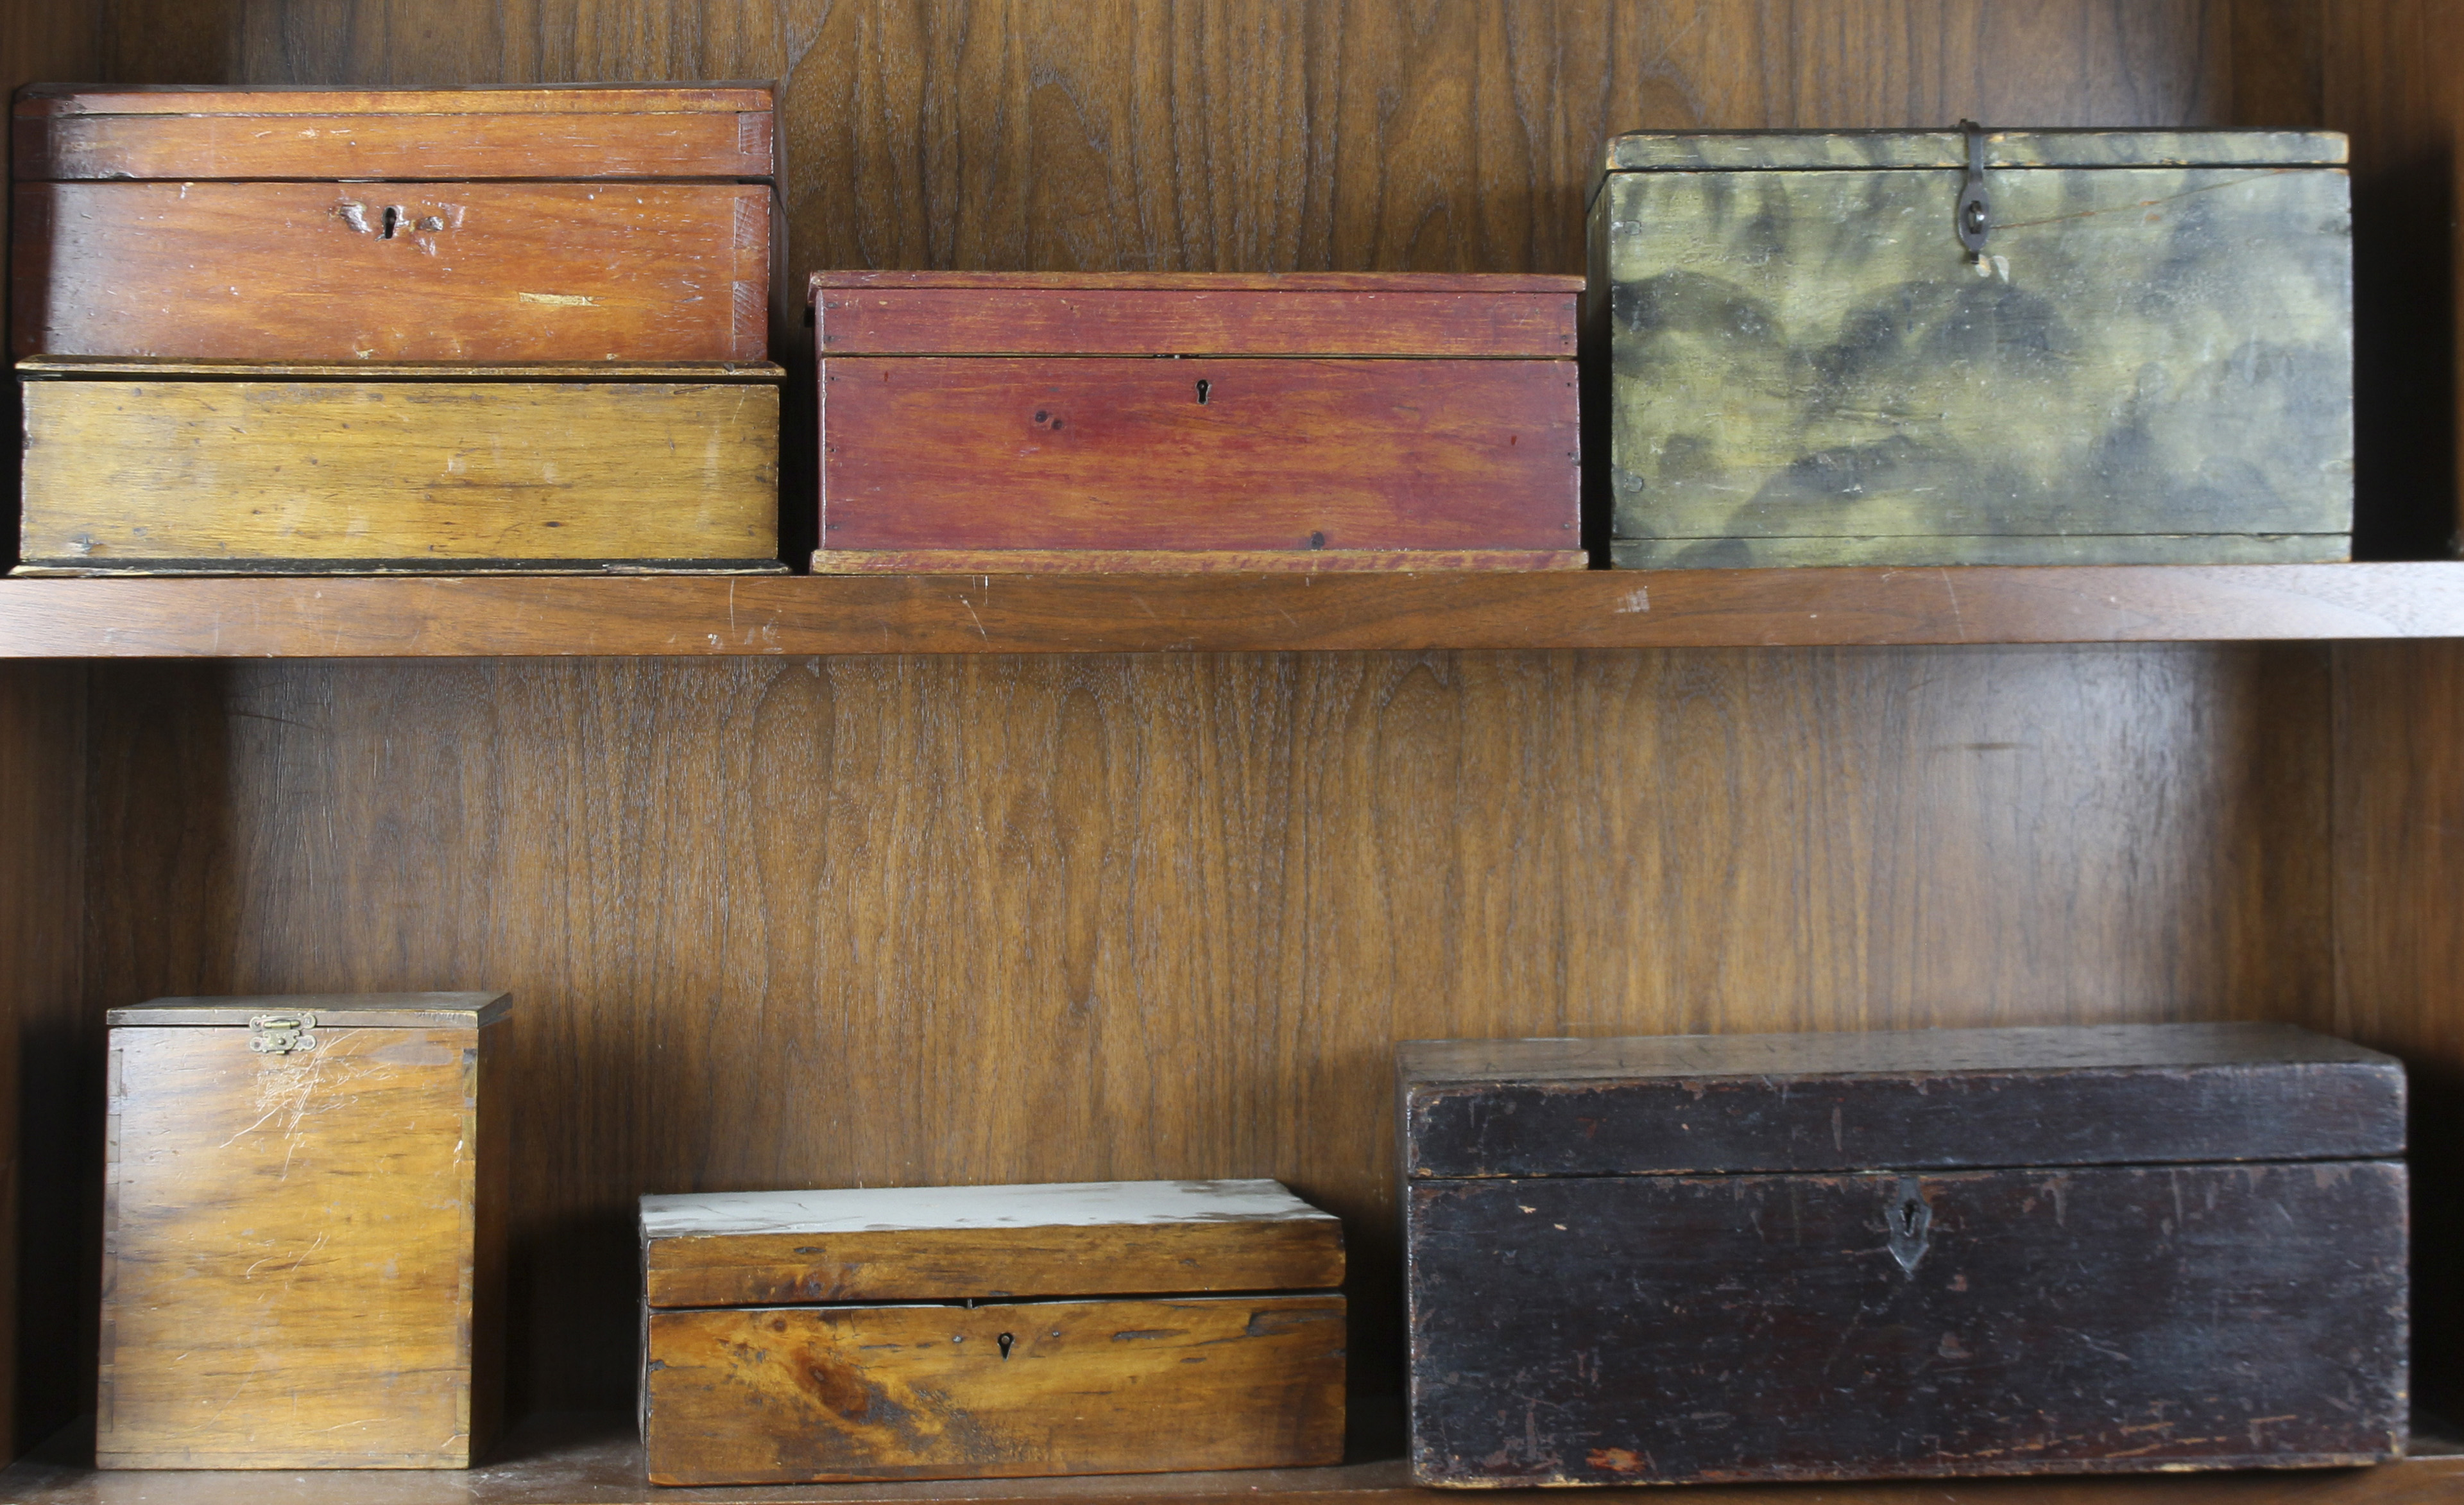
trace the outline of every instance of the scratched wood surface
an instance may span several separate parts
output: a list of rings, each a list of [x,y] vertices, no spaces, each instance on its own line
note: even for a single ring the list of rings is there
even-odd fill
[[[638,183],[351,183],[116,182],[18,183],[13,215],[12,348],[19,356],[149,356],[194,359],[761,361],[767,352],[771,189],[758,185]]]
[[[1703,1483],[2275,1467],[2346,1467],[2396,1457],[2407,1433],[2405,1166],[2398,1161],[1815,1175],[1642,1176],[1415,1182],[1409,1191],[1413,1473],[1430,1484]]]
[[[779,391],[768,385],[642,381],[550,382],[363,381],[341,365],[314,380],[181,380],[180,375],[27,382],[20,568],[51,570],[242,570],[284,565],[431,570],[500,561],[539,562],[541,567],[770,567],[776,553]]]
[[[643,1441],[649,1480],[664,1485],[746,1484],[1286,1468],[1338,1464],[1344,1455],[1345,1299],[1337,1294],[933,1305],[654,1311],[646,1316]]]
[[[121,1026],[110,1031],[96,1462],[112,1469],[463,1468],[492,1435],[503,1307],[495,1256],[479,1239],[501,1237],[502,1174],[482,1168],[503,1155],[503,1122],[482,1120],[482,1087],[500,1067],[492,1027],[353,1028],[344,1000],[300,999],[322,1011],[304,1050],[269,1053],[253,1051],[249,1026]]]
[[[95,1007],[162,994],[488,985],[516,991],[515,1279],[520,1405],[625,1405],[635,1364],[639,1194],[774,1187],[1269,1176],[1345,1219],[1358,1384],[1391,1389],[1398,1346],[1390,1050],[1400,1038],[2301,1016],[2328,988],[2322,649],[2162,648],[735,660],[99,667],[86,994]]]

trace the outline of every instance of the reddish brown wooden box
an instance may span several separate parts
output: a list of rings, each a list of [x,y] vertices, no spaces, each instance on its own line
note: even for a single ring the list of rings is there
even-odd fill
[[[823,410],[820,571],[1580,568],[1575,320],[1581,278],[1532,276],[1043,274],[832,272],[812,278]]]
[[[191,89],[34,85],[18,96],[14,122],[13,323],[16,355],[317,361],[760,361],[766,358],[772,267],[772,90],[749,85],[398,90]]]

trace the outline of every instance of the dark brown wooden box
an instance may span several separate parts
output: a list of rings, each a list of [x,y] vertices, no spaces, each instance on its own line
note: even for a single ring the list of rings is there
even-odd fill
[[[773,97],[766,84],[445,89],[275,89],[40,85],[22,90],[14,105],[11,343],[16,356],[151,357],[188,361],[759,362],[766,358],[773,276]]]
[[[1907,1032],[1408,1043],[1399,1056],[1413,1472],[1421,1483],[1479,1486],[1789,1480],[2355,1465],[2399,1457],[2407,1431],[2407,1230],[2403,1069],[2393,1058],[2284,1025],[2189,1025]]]
[[[1579,277],[1393,274],[1260,275],[824,272],[811,281],[821,369],[820,572],[949,570],[974,572],[1580,568],[1575,322]]]
[[[877,1188],[643,1197],[641,1206],[645,1296],[641,1425],[650,1482],[680,1485],[956,1478],[1293,1467],[1338,1463],[1343,1453],[1346,1322],[1342,1225],[1269,1180]]]

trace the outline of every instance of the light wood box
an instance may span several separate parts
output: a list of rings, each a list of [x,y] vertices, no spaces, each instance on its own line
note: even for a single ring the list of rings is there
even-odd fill
[[[1343,1456],[1346,1322],[1342,1226],[1270,1181],[1067,1184],[644,1197],[641,1215],[646,1306],[641,1421],[650,1480],[661,1485],[704,1485],[1198,1471],[1335,1464]]]
[[[463,1469],[484,1450],[499,1418],[508,1152],[502,1071],[493,1060],[510,999],[502,993],[423,993],[166,999],[111,1011],[96,1462],[104,1469]]]
[[[776,558],[780,367],[765,365],[305,365],[40,359],[22,362],[25,431],[19,574],[784,572]]]

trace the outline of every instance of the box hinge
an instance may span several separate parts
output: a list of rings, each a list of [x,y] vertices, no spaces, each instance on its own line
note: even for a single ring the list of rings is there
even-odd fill
[[[1964,188],[1955,208],[1955,231],[1961,244],[1973,257],[1982,258],[1991,228],[1991,213],[1986,176],[1986,130],[1975,122],[1964,119],[1960,123],[1967,144],[1967,169]]]
[[[289,1053],[312,1050],[317,1043],[312,1032],[318,1023],[313,1011],[251,1015],[249,1021],[250,1050],[258,1053]]]

